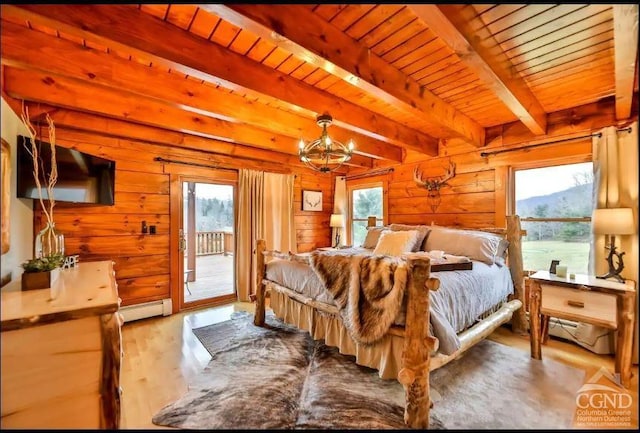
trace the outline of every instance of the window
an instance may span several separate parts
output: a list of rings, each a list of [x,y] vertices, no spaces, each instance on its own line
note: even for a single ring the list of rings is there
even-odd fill
[[[588,262],[590,247],[591,217],[593,206],[593,164],[589,162],[527,169],[518,169],[514,171],[515,213],[521,217],[522,228],[528,232],[522,240],[523,260],[524,269],[532,271],[539,270],[548,270],[552,259],[560,260],[561,264],[567,266],[570,273],[588,273]]]
[[[360,185],[349,189],[350,216],[349,223],[350,243],[354,246],[361,246],[366,236],[367,221],[369,216],[376,216],[376,225],[384,225],[384,202],[383,185],[379,184]]]

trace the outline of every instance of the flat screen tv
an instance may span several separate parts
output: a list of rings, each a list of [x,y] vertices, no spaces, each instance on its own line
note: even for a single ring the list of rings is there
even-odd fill
[[[54,199],[58,202],[65,202],[106,205],[114,205],[115,169],[115,161],[109,160],[71,149],[59,146],[55,146],[58,174],[58,178],[53,190]],[[33,160],[30,152],[31,146],[31,141],[29,137],[19,135],[17,149],[17,198],[39,199],[38,190],[33,175]],[[40,176],[43,200],[48,198],[44,180],[51,170],[51,146],[47,143],[42,143],[37,140],[40,157]]]

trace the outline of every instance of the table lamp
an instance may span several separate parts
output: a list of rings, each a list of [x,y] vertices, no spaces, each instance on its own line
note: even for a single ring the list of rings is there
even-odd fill
[[[594,233],[608,236],[610,240],[609,245],[604,247],[610,250],[607,259],[609,270],[606,274],[596,277],[603,279],[610,278],[614,278],[620,282],[624,282],[624,280],[620,275],[624,267],[623,258],[624,252],[617,253],[615,243],[615,235],[627,235],[634,234],[635,230],[633,212],[631,208],[607,208],[605,209],[595,209],[592,216],[592,229]],[[614,255],[618,260],[614,264]]]
[[[344,215],[340,214],[332,214],[330,218],[330,227],[335,228],[336,228],[335,248],[338,248],[340,244],[340,229],[344,227],[345,223]]]

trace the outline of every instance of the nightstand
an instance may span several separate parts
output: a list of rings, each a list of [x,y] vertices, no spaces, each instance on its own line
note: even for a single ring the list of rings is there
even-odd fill
[[[549,317],[553,317],[587,323],[617,330],[615,372],[620,374],[622,386],[629,387],[631,374],[635,296],[636,296],[635,282],[628,280],[624,283],[597,278],[593,276],[579,274],[573,279],[566,277],[559,277],[546,271],[539,271],[528,277],[531,281],[529,302],[530,308],[530,334],[532,358],[541,359],[541,344],[547,341]]]

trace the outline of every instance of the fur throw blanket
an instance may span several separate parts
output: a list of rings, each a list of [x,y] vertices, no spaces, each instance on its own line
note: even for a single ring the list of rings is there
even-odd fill
[[[362,344],[372,343],[383,337],[393,323],[402,306],[408,278],[407,265],[402,259],[386,256],[338,255],[314,252],[310,258],[310,265],[333,297],[344,324],[353,340]]]

